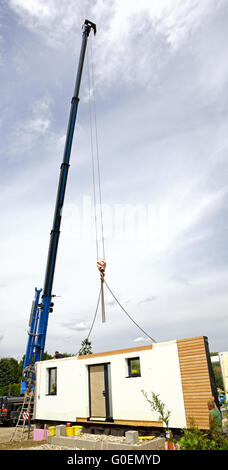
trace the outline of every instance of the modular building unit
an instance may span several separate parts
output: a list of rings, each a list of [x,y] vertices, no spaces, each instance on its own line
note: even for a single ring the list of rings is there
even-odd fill
[[[203,429],[209,429],[207,402],[211,395],[216,394],[209,354],[207,338],[202,336],[194,338],[165,342],[134,348],[117,350],[83,356],[78,356],[38,362],[36,366],[36,385],[34,415],[35,422],[69,422],[73,423],[98,422],[111,423],[126,426],[162,427],[162,423],[157,412],[153,411],[142,392],[143,389],[151,399],[151,392],[159,394],[159,398],[165,405],[165,409],[171,411],[169,428],[179,428],[188,427],[192,417],[197,426]]]
[[[220,352],[219,354],[219,358],[222,374],[224,389],[224,391],[226,395],[226,400],[228,403],[228,351],[224,352]]]

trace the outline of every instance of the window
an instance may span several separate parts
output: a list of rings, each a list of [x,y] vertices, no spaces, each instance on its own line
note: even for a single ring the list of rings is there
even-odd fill
[[[48,371],[48,394],[51,395],[56,395],[57,393],[57,369],[56,367],[54,368],[49,368]]]
[[[139,357],[134,357],[136,358],[131,358],[127,359],[128,367],[128,377],[137,377],[141,376],[140,365],[140,361]]]

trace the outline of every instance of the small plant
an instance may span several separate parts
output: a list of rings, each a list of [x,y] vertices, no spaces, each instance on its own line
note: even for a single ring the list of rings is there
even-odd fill
[[[92,354],[92,347],[91,343],[88,339],[87,337],[86,339],[82,341],[81,346],[81,347],[78,353],[80,357],[82,355],[87,355]]]
[[[168,432],[169,422],[169,420],[171,413],[169,410],[165,411],[165,404],[161,402],[161,401],[159,398],[159,394],[156,395],[154,392],[151,392],[151,399],[148,398],[148,394],[143,390],[141,390],[144,396],[150,405],[153,411],[155,411],[159,413],[159,418],[165,426],[166,428],[166,432]]]

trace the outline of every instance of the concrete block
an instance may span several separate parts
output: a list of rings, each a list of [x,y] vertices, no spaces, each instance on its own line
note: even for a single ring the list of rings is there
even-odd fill
[[[65,430],[66,426],[64,425],[57,425],[55,429],[55,435],[58,436],[66,436],[66,434]]]
[[[127,431],[125,434],[126,440],[126,444],[131,444],[129,445],[136,444],[138,441],[138,432],[136,431]]]
[[[137,444],[127,444],[126,441],[122,442],[115,442],[103,440],[93,440],[86,438],[77,438],[77,436],[68,437],[66,436],[48,436],[47,439],[48,444],[52,444],[57,446],[61,446],[73,449],[90,450],[112,450],[116,451],[121,450],[133,450],[137,451],[142,450],[165,450],[165,438],[157,438],[151,441],[143,442],[142,444],[139,440]]]

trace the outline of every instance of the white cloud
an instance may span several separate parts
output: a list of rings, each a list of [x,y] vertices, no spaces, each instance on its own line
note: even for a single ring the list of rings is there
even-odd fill
[[[60,47],[62,42],[69,42],[69,36],[67,39],[67,35],[72,34],[75,25],[83,21],[83,16],[80,11],[83,10],[83,2],[75,2],[75,0],[68,0],[66,3],[61,0],[9,0],[9,7],[19,16],[25,27],[39,35],[46,41],[49,46]]]
[[[167,226],[168,230],[166,240],[167,244],[167,248],[176,247],[178,237],[186,233],[194,227],[198,222],[202,222],[203,218],[209,214],[211,215],[224,201],[224,199],[228,192],[228,188],[226,187],[210,193],[203,193],[196,189],[199,186],[199,182],[198,185],[190,184],[185,188],[180,185],[176,194],[176,198],[170,200],[168,210],[168,214],[169,218]],[[200,241],[199,233],[192,239],[192,235],[190,235],[190,240]],[[187,235],[183,243],[188,243],[189,239]],[[205,231],[200,237],[205,235]]]
[[[13,136],[11,136],[11,143],[8,150],[11,155],[17,155],[24,154],[31,149],[36,144],[40,137],[44,137],[50,129],[52,116],[51,111],[51,107],[52,101],[49,97],[45,96],[35,102],[32,107],[31,112],[31,118],[27,119],[21,119],[20,121],[16,122],[13,133]]]
[[[81,322],[69,324],[68,327],[73,330],[78,331],[82,331],[89,330],[90,326],[89,324],[83,321],[81,321]]]
[[[93,10],[98,26],[98,34],[94,42],[96,51],[96,68],[97,80],[105,85],[124,79],[131,83],[137,82],[148,85],[158,81],[159,74],[175,52],[184,45],[189,36],[193,37],[195,33],[204,21],[209,18],[215,13],[215,9],[220,7],[224,2],[214,5],[210,0],[196,1],[188,0],[184,2],[180,0],[160,0],[156,1],[146,0],[139,1],[135,0],[116,0],[112,2],[102,0],[95,3]]]
[[[4,46],[4,40],[2,36],[0,34],[0,66],[1,66],[3,62],[3,59],[4,49],[5,51]]]
[[[36,17],[41,19],[44,20],[51,17],[52,16],[50,15],[54,13],[53,6],[53,2],[51,1],[47,2],[44,0],[10,0],[10,2],[9,3],[11,7],[15,8],[15,10],[19,12],[20,10],[32,16],[32,17]]]
[[[158,80],[159,74],[174,52],[184,45],[189,36],[192,38],[203,22],[215,14],[215,11],[224,5],[224,0],[217,2],[215,6],[210,0],[188,0],[184,2],[180,0],[124,0],[98,0],[94,2],[69,0],[67,2],[60,0],[9,0],[9,6],[20,18],[26,28],[42,37],[47,44],[57,48],[68,48],[78,34],[81,24],[86,16],[96,22],[98,30],[94,45],[96,68],[95,72],[97,81],[104,86],[109,86],[117,80],[124,80],[131,84],[136,82],[149,85],[153,82]]]
[[[176,247],[178,237],[185,235],[184,244],[195,242],[199,242],[201,237],[206,236],[205,229],[203,229],[203,233],[199,235],[198,233],[192,237],[191,231],[198,222],[203,222],[204,218],[215,210],[224,203],[224,199],[227,194],[228,188],[223,188],[213,192],[206,194],[194,191],[194,187],[189,186],[187,190],[179,193],[179,200],[174,201],[172,207],[172,200],[170,201],[169,210],[170,208],[169,217],[167,240],[167,248]],[[188,235],[188,231],[190,231],[190,238]]]

